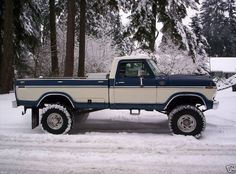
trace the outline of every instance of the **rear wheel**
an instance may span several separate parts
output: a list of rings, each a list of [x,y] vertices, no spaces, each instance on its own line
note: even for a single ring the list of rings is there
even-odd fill
[[[200,138],[202,131],[204,131],[205,127],[205,118],[203,114],[200,110],[193,106],[189,105],[181,105],[172,110],[169,115],[169,126],[172,133],[176,134],[187,135],[191,135],[197,137],[195,138]]]
[[[48,133],[57,134],[67,134],[71,129],[72,125],[72,121],[71,116],[65,107],[64,107],[60,105],[49,105],[44,111],[42,115],[41,124],[44,131]]]

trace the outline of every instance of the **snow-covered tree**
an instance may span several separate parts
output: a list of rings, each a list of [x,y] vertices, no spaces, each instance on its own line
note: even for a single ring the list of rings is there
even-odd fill
[[[203,73],[209,72],[209,60],[208,56],[206,52],[206,50],[209,46],[207,41],[205,37],[203,36],[202,31],[202,27],[199,15],[197,13],[193,18],[192,16],[192,21],[190,25],[194,34],[195,34],[196,38],[196,43],[195,47],[196,53],[196,63],[198,67],[198,72]]]
[[[141,0],[133,1],[135,0],[130,0],[126,2],[121,4],[126,11],[130,11],[131,15],[129,16],[130,22],[125,33],[125,35],[129,36],[132,40],[134,42],[136,42],[135,46],[139,49],[140,49],[153,52],[155,51],[155,41],[157,37],[158,33],[157,29],[156,28],[156,21],[158,12],[157,9],[158,5],[157,4],[157,0]]]
[[[40,42],[38,46],[35,50],[34,54],[29,54],[28,59],[27,61],[30,66],[30,73],[27,73],[31,76],[37,77],[42,76],[52,76],[52,72],[51,71],[52,67],[51,54],[51,50],[50,31],[49,33],[50,27],[50,18],[49,1],[47,0],[39,0],[38,3],[40,7],[40,12],[41,23],[37,23],[40,27]],[[57,52],[58,62],[59,72],[59,76],[63,76],[64,70],[64,64],[66,49],[66,25],[67,17],[66,10],[67,10],[65,1],[59,0],[55,2],[56,24],[56,30]]]
[[[228,53],[229,51],[230,56],[235,57],[236,55],[236,1],[234,0],[227,0],[226,3],[226,11],[228,12],[228,16],[227,25],[229,29],[228,28],[228,33],[226,33],[229,39],[227,40],[229,40],[227,48],[228,48]]]
[[[176,45],[176,49],[180,49],[185,50],[189,53],[189,57],[194,63],[196,60],[196,54],[193,46],[195,41],[190,29],[184,25],[182,21],[187,15],[187,8],[197,9],[197,2],[194,0],[181,1],[177,0],[146,0],[144,1],[140,0],[134,1],[130,0],[122,4],[127,9],[131,11],[131,15],[129,16],[130,22],[126,34],[130,36],[134,43],[136,40],[136,48],[144,50],[148,52],[155,52],[158,48],[155,47],[156,40],[158,36],[158,34],[162,33],[161,45],[165,45],[172,42]],[[163,28],[162,26],[161,30],[158,30],[158,23],[162,23]],[[172,44],[169,46],[173,46]]]
[[[90,7],[87,16],[88,14],[88,19],[87,23],[90,25],[87,25],[87,35],[90,35],[96,38],[100,38],[103,34],[108,35],[112,38],[113,42],[113,43],[117,48],[121,55],[129,54],[131,52],[132,48],[132,44],[130,38],[126,37],[126,35],[123,35],[125,28],[122,24],[121,20],[120,11],[121,7],[120,2],[122,1],[118,0],[102,0],[98,1],[90,2]]]
[[[13,0],[13,9],[14,13],[13,18],[13,43],[14,59],[11,66],[14,66],[16,74],[18,77],[22,77],[31,72],[30,64],[28,63],[29,55],[34,54],[35,49],[38,45],[40,41],[40,21],[41,23],[40,14],[40,6],[38,1],[34,1],[26,0],[23,1]],[[0,63],[1,61],[3,56],[2,54],[3,50],[3,45],[2,41],[3,35],[3,18],[6,0],[1,0],[0,3],[0,46]]]
[[[25,75],[30,73],[31,71],[30,67],[28,63],[29,55],[34,54],[35,50],[38,46],[40,42],[40,25],[41,21],[40,14],[40,6],[38,1],[29,1],[31,0],[19,1],[15,0],[13,1],[14,7],[14,40],[14,63],[18,77],[24,77]]]
[[[211,48],[207,50],[210,56],[233,56],[235,48],[235,40],[236,36],[235,33],[236,27],[235,23],[236,19],[235,0],[206,0],[202,3],[201,12],[201,18],[203,29],[203,33],[207,40]]]
[[[190,36],[192,35],[190,29],[184,25],[182,20],[187,16],[187,8],[197,9],[197,5],[195,1],[195,0],[180,1],[176,0],[170,0],[168,1],[160,1],[159,4],[159,8],[160,14],[159,21],[163,23],[162,34],[163,32],[162,44],[166,44],[169,43],[169,38],[175,44],[178,49],[182,49],[187,51],[192,58],[193,60],[191,61],[195,62],[196,57],[196,53],[193,46],[195,41],[194,36]]]
[[[120,36],[121,30],[122,29],[119,11],[118,4],[116,0],[101,0],[97,1],[86,1],[86,14],[85,17],[86,21],[84,21],[84,17],[80,18],[84,11],[81,7],[77,17],[78,21],[77,26],[77,36],[78,42],[81,42],[87,40],[83,37],[85,34],[88,36],[99,39],[103,38],[103,35],[107,35],[112,41],[114,45],[119,45],[119,49],[123,49],[123,40]],[[84,74],[84,49],[85,48],[81,47],[79,53],[79,68],[78,72],[79,76],[83,76]],[[85,8],[85,4],[79,2],[79,6],[82,7],[82,4]],[[83,46],[87,44],[85,44],[80,44],[80,46]]]

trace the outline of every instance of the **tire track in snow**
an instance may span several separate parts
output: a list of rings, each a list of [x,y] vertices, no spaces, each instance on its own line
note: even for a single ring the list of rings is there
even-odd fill
[[[74,153],[72,152],[83,153],[89,152],[102,153],[114,153],[112,152],[121,153],[129,153],[131,152],[135,154],[136,153],[151,154],[153,153],[164,154],[172,153],[170,154],[199,155],[203,154],[206,155],[213,155],[218,156],[222,155],[231,156],[236,156],[236,146],[228,145],[214,145],[216,146],[208,145],[201,145],[201,147],[196,146],[188,147],[182,147],[172,146],[168,147],[158,146],[155,148],[148,146],[130,146],[122,147],[116,144],[102,144],[98,143],[96,144],[92,143],[88,143],[80,144],[80,143],[68,145],[66,144],[39,144],[27,144],[23,142],[19,143],[13,142],[3,142],[5,143],[0,143],[0,152],[5,150],[8,149],[17,149],[28,152],[34,151],[36,150],[54,152],[60,151],[65,152],[69,152]]]
[[[138,142],[131,144],[129,143],[133,141],[127,142],[120,142],[120,139],[117,140],[109,136],[108,137],[99,139],[99,140],[91,138],[89,135],[83,136],[79,139],[71,139],[75,136],[67,137],[56,137],[56,139],[50,139],[50,137],[39,136],[42,138],[35,139],[35,136],[19,136],[21,137],[1,136],[0,134],[0,151],[3,151],[7,149],[18,149],[24,151],[33,151],[37,150],[55,152],[55,151],[72,152],[70,153],[76,152],[81,153],[85,152],[112,153],[114,152],[119,153],[127,153],[131,152],[135,154],[136,153],[140,153],[153,154],[151,153],[165,154],[169,153],[176,154],[196,155],[200,154],[209,155],[229,155],[236,156],[236,145],[230,145],[205,144],[200,141],[193,145],[191,142],[187,143],[179,144],[165,144],[165,142],[160,142],[160,140],[154,141],[156,140],[146,141],[143,143]]]
[[[106,159],[108,163],[114,160],[122,161],[129,158],[130,162],[134,162],[138,159],[142,159],[142,161],[146,161],[153,162],[161,157],[164,159],[169,159],[169,157],[173,157],[177,158],[182,157],[185,159],[192,158],[198,159],[205,158],[213,160],[218,158],[235,159],[236,153],[236,145],[229,145],[205,144],[200,141],[196,140],[195,144],[192,144],[192,139],[188,142],[174,144],[176,143],[165,145],[165,141],[156,140],[156,141],[149,138],[143,138],[148,141],[141,143],[134,142],[132,145],[130,142],[120,142],[120,139],[113,139],[112,136],[106,136],[99,141],[89,136],[91,135],[80,136],[80,139],[73,139],[74,136],[64,137],[62,136],[55,139],[50,139],[51,137],[39,136],[42,138],[35,139],[35,136],[28,136],[13,137],[4,135],[6,136],[0,136],[0,167],[6,165],[8,161],[12,160],[14,164],[30,164],[31,161],[44,161],[45,157],[49,161],[56,163],[63,163],[64,160],[72,162],[78,160],[82,163],[87,161],[88,163],[92,161],[96,163],[102,160]],[[171,137],[175,141],[175,137]]]
[[[208,144],[190,137],[174,136],[164,136],[152,134],[116,134],[118,133],[109,134],[97,133],[74,136],[74,135],[63,136],[39,135],[26,135],[28,134],[14,135],[0,134],[0,173],[72,173],[103,173],[107,174],[114,173],[154,173],[178,173],[185,174],[194,173],[221,174],[225,172],[225,161],[234,162],[236,154],[236,145],[228,144],[224,145]]]

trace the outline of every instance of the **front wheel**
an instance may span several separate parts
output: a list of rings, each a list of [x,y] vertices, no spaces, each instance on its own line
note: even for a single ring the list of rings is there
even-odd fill
[[[45,110],[43,114],[42,115],[41,124],[44,131],[49,133],[56,134],[65,134],[69,132],[72,126],[72,121],[71,116],[65,107],[64,107],[60,105],[49,105]]]
[[[191,135],[197,137],[195,138],[200,138],[202,131],[204,131],[205,127],[205,118],[203,114],[200,110],[193,106],[189,105],[181,105],[183,106],[179,106],[172,110],[169,115],[169,127],[172,133],[176,134],[187,135]]]

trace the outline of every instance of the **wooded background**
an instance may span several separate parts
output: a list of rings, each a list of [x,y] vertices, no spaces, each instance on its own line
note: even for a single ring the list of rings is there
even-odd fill
[[[161,71],[167,74],[180,73],[206,73],[209,71],[208,64],[208,56],[213,56],[236,57],[236,5],[235,0],[205,0],[201,4],[196,0],[98,0],[94,1],[78,0],[40,0],[36,1],[32,0],[0,0],[0,93],[7,93],[12,89],[13,85],[14,79],[19,78],[44,76],[55,77],[84,77],[86,72],[101,72],[108,71],[113,57],[126,55],[143,53],[148,54],[156,61]],[[197,14],[191,18],[191,22],[188,25],[183,22],[188,16],[187,11],[192,10]],[[128,17],[126,25],[122,20],[122,14],[127,14]]]

